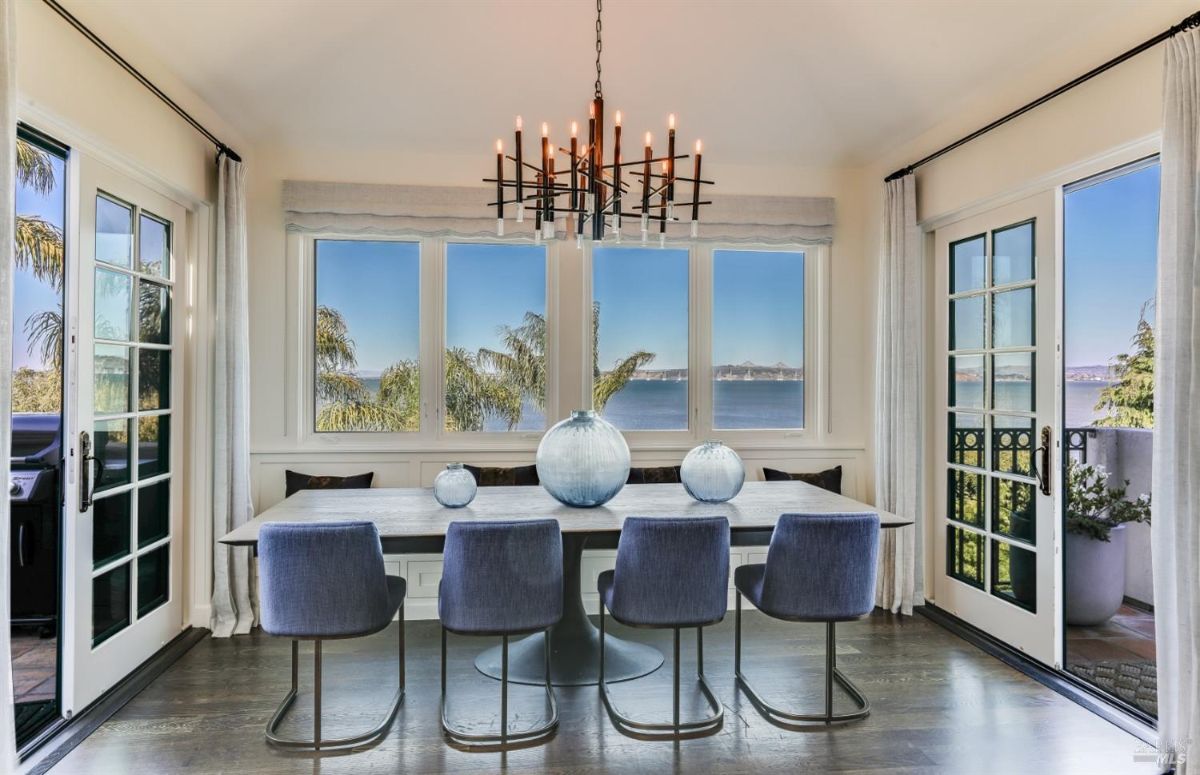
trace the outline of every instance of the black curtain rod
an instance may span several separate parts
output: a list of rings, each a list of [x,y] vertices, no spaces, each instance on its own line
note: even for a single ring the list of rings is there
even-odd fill
[[[985,126],[911,164],[892,173],[885,178],[885,183],[902,177],[954,150],[1007,123],[1147,50],[1180,32],[1200,25],[1200,12],[1196,12],[1167,30],[1044,95],[1032,101]]]
[[[218,160],[222,154],[237,162],[241,162],[241,157],[186,111],[73,15],[55,0],[42,0],[52,9],[134,78],[208,140],[216,146]]]

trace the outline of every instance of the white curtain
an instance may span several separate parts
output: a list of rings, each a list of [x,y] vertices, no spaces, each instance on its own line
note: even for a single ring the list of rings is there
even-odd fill
[[[211,628],[216,638],[248,633],[257,622],[256,597],[254,593],[254,561],[248,548],[231,548],[219,543],[220,537],[253,518],[250,484],[249,442],[249,365],[247,253],[244,167],[224,154],[219,159],[219,182],[216,247],[216,285],[217,289],[215,373],[214,386],[214,509],[213,513],[214,573]]]
[[[922,238],[917,224],[915,176],[911,173],[886,183],[878,293],[875,410],[875,498],[877,507],[915,521],[913,526],[882,532],[875,605],[896,612],[911,614],[914,605],[923,604],[922,544],[923,412],[922,402],[923,368],[923,269]]]
[[[1200,222],[1200,28],[1179,33],[1167,41],[1165,57],[1157,315],[1152,546],[1158,677],[1158,724],[1160,763],[1164,770],[1177,764],[1179,775],[1200,774],[1200,562],[1200,254],[1197,247]]]
[[[0,248],[3,258],[0,262],[0,447],[7,462],[11,446],[11,344],[13,340],[12,320],[16,122],[15,36],[13,0],[0,0],[0,141]],[[0,499],[0,772],[16,772],[14,709],[10,640],[10,591],[9,546],[10,502],[6,496]],[[9,478],[9,468],[6,462],[3,483],[6,492]]]

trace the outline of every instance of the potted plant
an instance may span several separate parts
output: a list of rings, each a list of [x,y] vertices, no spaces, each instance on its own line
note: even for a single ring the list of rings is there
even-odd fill
[[[1069,461],[1066,480],[1067,512],[1065,545],[1066,587],[1066,618],[1069,625],[1097,625],[1107,621],[1119,608],[1124,598],[1126,541],[1125,525],[1132,522],[1150,523],[1150,496],[1143,494],[1132,500],[1126,498],[1127,480],[1122,487],[1108,487],[1109,474],[1102,467]]]

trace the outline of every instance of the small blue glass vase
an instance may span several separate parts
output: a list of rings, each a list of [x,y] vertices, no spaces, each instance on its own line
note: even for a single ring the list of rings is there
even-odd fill
[[[738,494],[745,481],[745,470],[741,459],[736,452],[724,445],[719,441],[708,441],[691,450],[685,457],[681,465],[680,475],[685,489],[692,498],[703,502],[716,503],[728,501]]]
[[[472,501],[477,491],[477,485],[474,477],[471,472],[465,469],[463,463],[449,463],[445,469],[437,475],[434,481],[433,488],[435,498],[443,507],[456,508],[464,507]]]
[[[622,489],[628,479],[630,468],[630,453],[626,441],[618,430],[591,410],[576,410],[568,418],[556,424],[543,436],[536,454],[536,466],[541,485],[555,498],[566,505],[576,507],[594,507],[606,503]]]

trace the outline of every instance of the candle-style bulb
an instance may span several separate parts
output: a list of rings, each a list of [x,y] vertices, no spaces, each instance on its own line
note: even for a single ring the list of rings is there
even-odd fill
[[[503,152],[503,145],[501,139],[496,139],[496,150],[498,154]]]
[[[695,150],[697,154],[701,153],[702,149],[702,144],[699,138],[696,142],[695,146]]]
[[[671,113],[668,118],[668,123],[670,131],[675,129],[675,114]]]
[[[650,147],[652,143],[652,136],[650,132],[646,132],[645,137],[645,146]]]
[[[589,104],[589,118],[595,118],[595,103],[593,102]]]
[[[578,126],[577,122],[572,122],[571,127],[571,137],[576,139],[578,131]]]
[[[517,114],[515,121],[515,125],[516,131],[522,131],[523,127],[523,120],[521,116]]]
[[[548,137],[548,123],[544,122],[542,124],[542,137]]]
[[[617,110],[615,114],[615,125],[620,126],[622,122],[622,115],[620,110]]]

